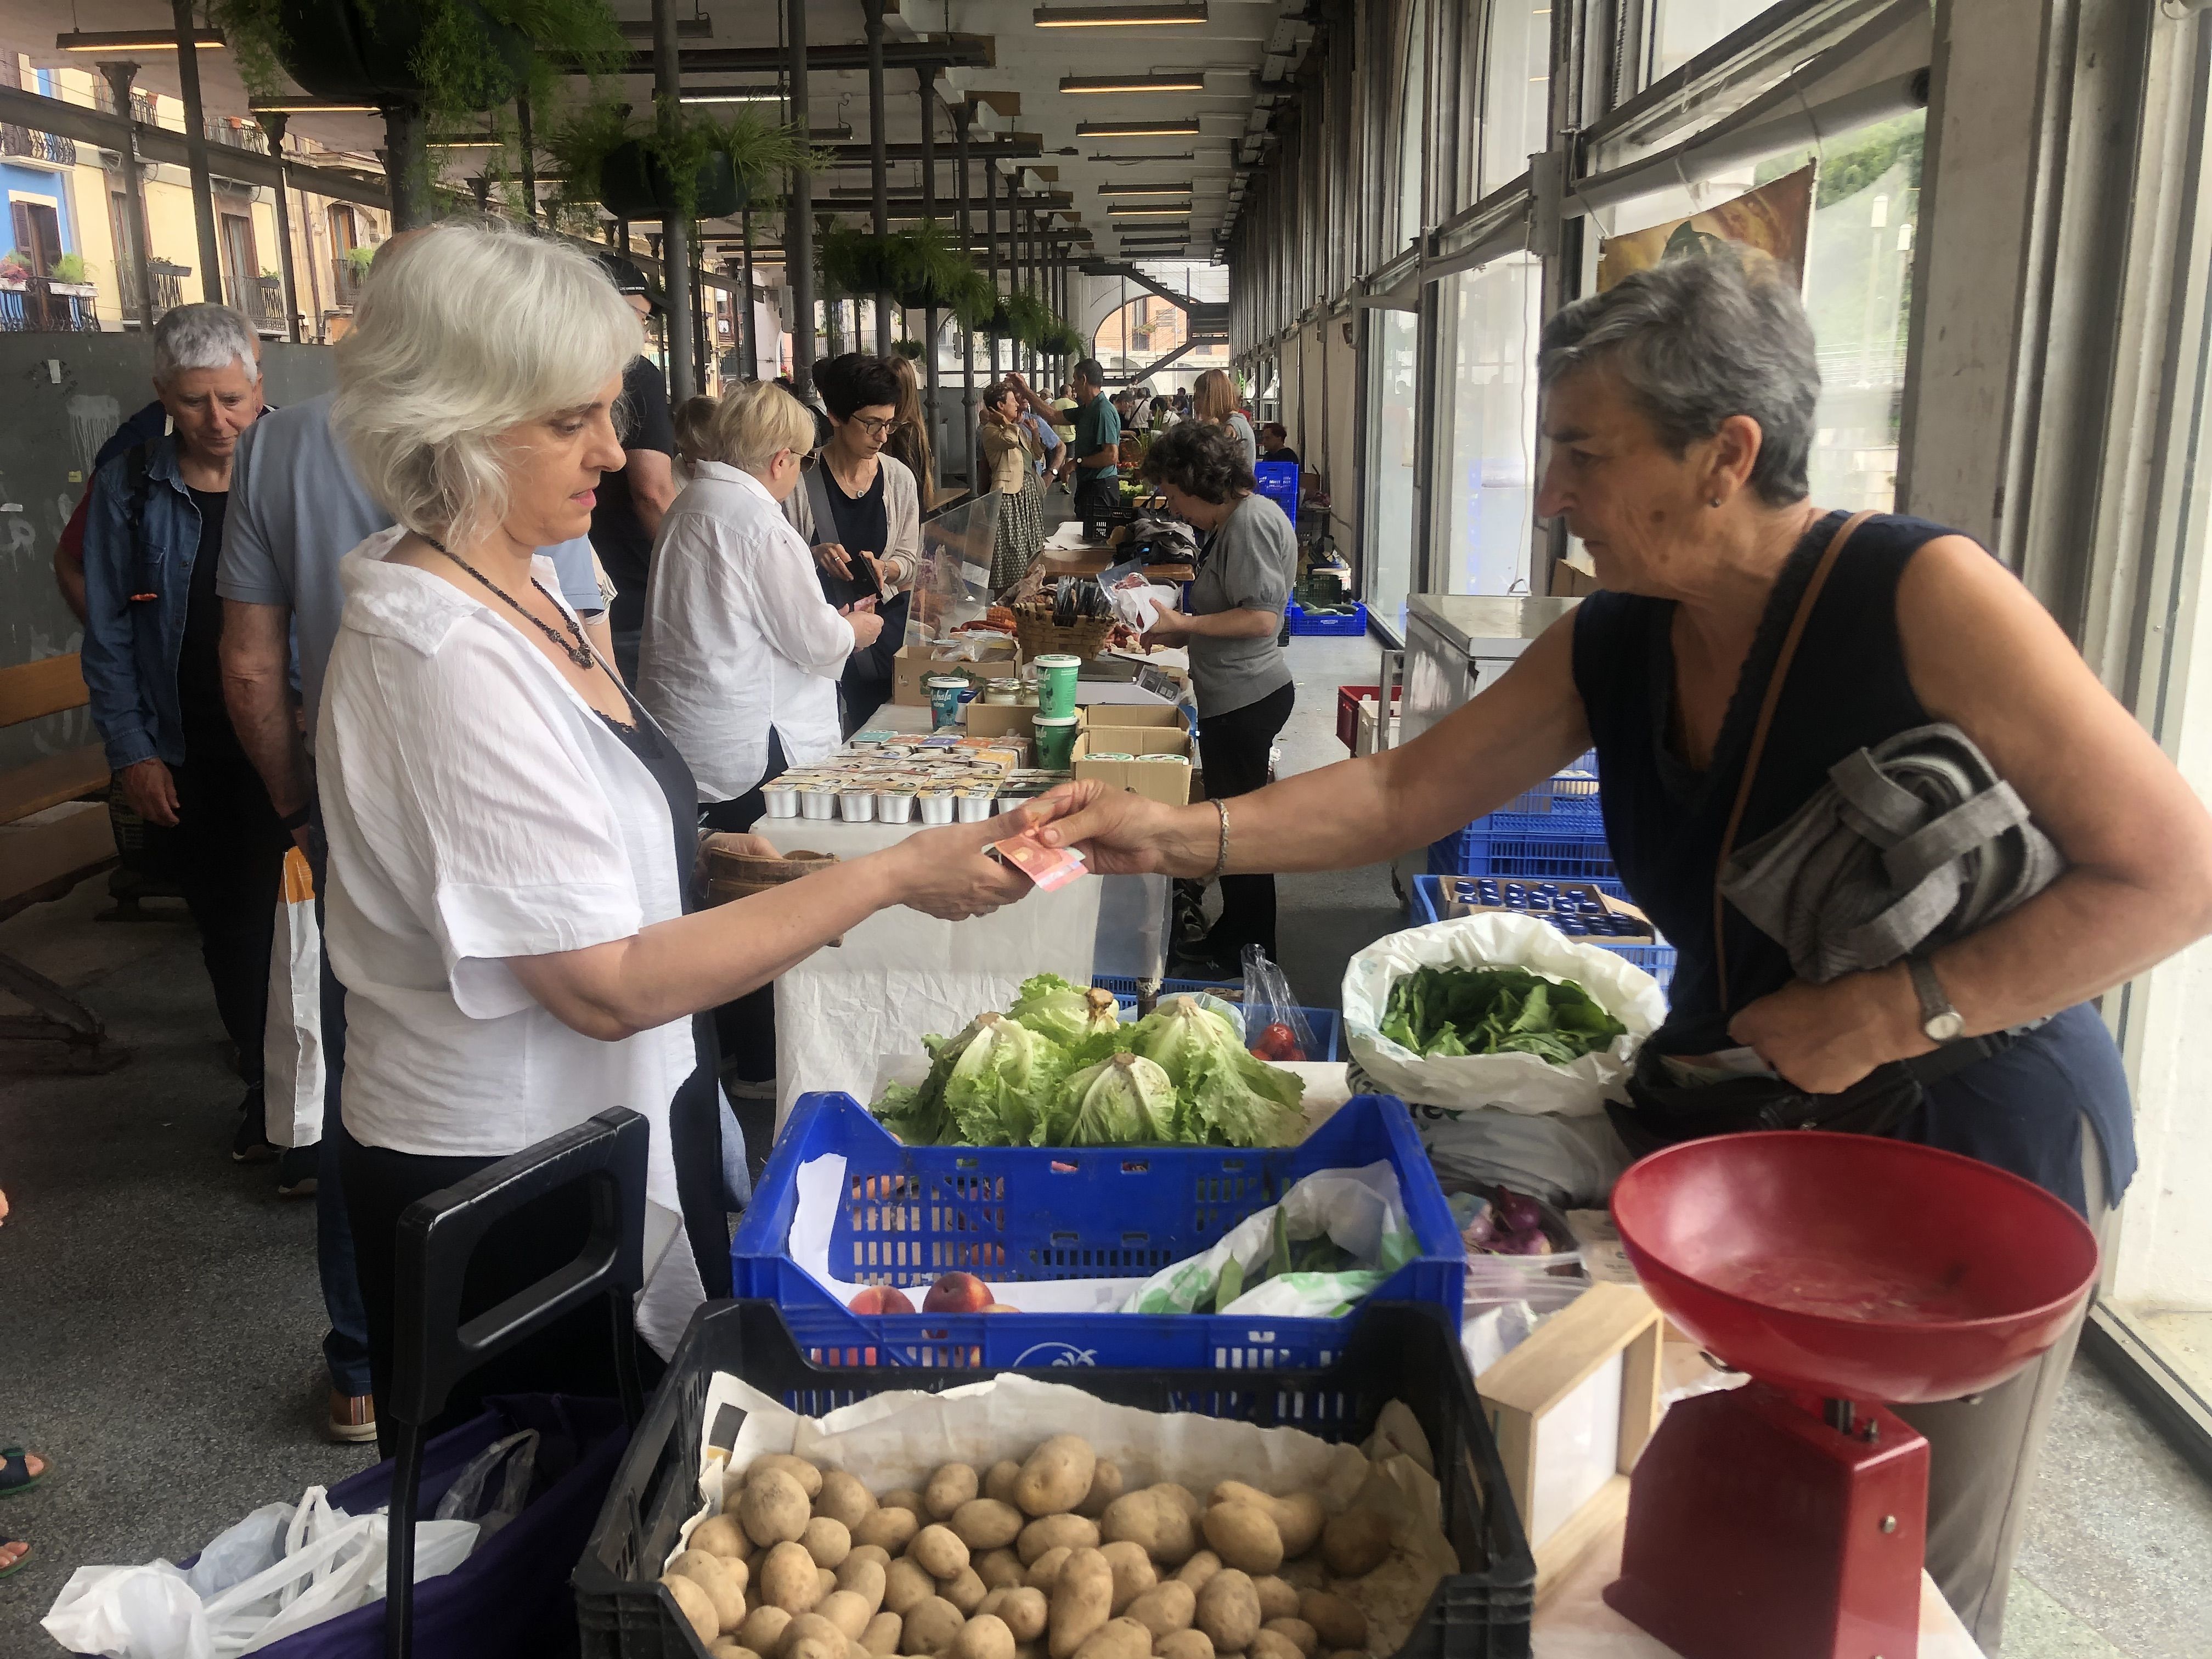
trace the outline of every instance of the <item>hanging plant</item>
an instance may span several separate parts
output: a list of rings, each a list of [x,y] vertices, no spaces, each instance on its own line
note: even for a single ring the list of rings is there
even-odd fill
[[[984,331],[999,308],[1000,296],[989,276],[970,265],[945,303],[963,327],[973,332]]]
[[[1040,347],[1046,333],[1057,321],[1048,306],[1034,292],[1018,289],[1006,298],[1005,309],[1008,327],[1002,332],[1024,345]]]
[[[925,356],[925,347],[921,341],[903,337],[893,342],[893,351],[895,355],[909,362],[919,362]]]
[[[672,108],[662,112],[672,118],[652,121],[632,117],[627,105],[600,99],[571,112],[554,129],[545,145],[561,173],[563,198],[572,202],[596,201],[617,220],[662,222],[671,200],[679,220],[726,216],[740,210],[746,200],[720,124]]]
[[[757,209],[774,205],[782,198],[781,181],[795,170],[811,173],[825,165],[827,155],[812,149],[795,128],[773,124],[743,108],[724,120],[698,118],[711,131],[716,146],[728,157],[737,179],[742,205]]]
[[[1079,332],[1062,320],[1055,319],[1046,331],[1043,339],[1039,343],[1040,349],[1048,356],[1062,358],[1078,357],[1085,354],[1085,343]]]
[[[962,290],[964,280],[975,267],[945,227],[933,219],[925,219],[885,239],[886,276],[891,290],[902,307],[915,309],[949,306]]]
[[[823,298],[834,300],[872,295],[886,286],[889,238],[880,238],[854,226],[830,223],[818,231],[816,240],[817,258]]]

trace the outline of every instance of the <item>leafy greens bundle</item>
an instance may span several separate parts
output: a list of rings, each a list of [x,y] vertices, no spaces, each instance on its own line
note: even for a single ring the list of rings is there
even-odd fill
[[[1381,1028],[1382,1035],[1426,1057],[1524,1053],[1559,1066],[1608,1046],[1627,1030],[1573,981],[1551,981],[1520,968],[1460,969],[1428,966],[1419,969],[1393,985]]]
[[[1302,1081],[1250,1055],[1234,1020],[1191,998],[1170,998],[1142,1021],[1124,1025],[1111,994],[1042,974],[1024,981],[1008,1013],[985,1012],[954,1037],[925,1036],[932,1065],[922,1084],[889,1085],[872,1109],[882,1122],[907,1143],[1002,1146],[1165,1145],[1273,1146],[1297,1140],[1302,1127]]]

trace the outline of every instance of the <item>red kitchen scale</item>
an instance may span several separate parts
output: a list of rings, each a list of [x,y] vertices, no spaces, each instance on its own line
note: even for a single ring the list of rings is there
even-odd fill
[[[1929,1462],[1928,1442],[1886,1406],[1956,1400],[2003,1382],[2053,1344],[2080,1305],[2098,1269],[2095,1237],[2069,1206],[2024,1180],[1971,1158],[1875,1136],[1786,1131],[1729,1135],[1681,1144],[1641,1160],[1619,1181],[1611,1204],[1618,1231],[1644,1290],[1687,1336],[1753,1382],[1675,1404],[1641,1455],[1632,1480],[1620,1577],[1604,1592],[1609,1605],[1688,1659],[1917,1659]]]

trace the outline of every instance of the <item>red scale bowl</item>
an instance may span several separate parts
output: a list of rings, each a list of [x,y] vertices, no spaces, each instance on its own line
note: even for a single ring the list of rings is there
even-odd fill
[[[1709,1352],[1776,1387],[1857,1401],[1911,1404],[1954,1399],[2002,1382],[2052,1345],[2081,1304],[2098,1270],[2098,1247],[2090,1229],[2068,1205],[2023,1179],[1968,1158],[1889,1139],[1801,1130],[1721,1136],[1674,1146],[1637,1163],[1619,1180],[1612,1211],[1629,1258],[1654,1302]]]

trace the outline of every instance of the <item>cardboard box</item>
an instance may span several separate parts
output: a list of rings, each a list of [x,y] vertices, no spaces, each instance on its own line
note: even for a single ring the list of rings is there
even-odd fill
[[[1170,805],[1187,805],[1191,800],[1195,765],[1193,738],[1178,726],[1175,730],[1139,726],[1079,731],[1074,749],[1073,772],[1077,781],[1096,780]],[[1091,759],[1092,750],[1133,755],[1137,758],[1123,761]],[[1170,755],[1184,757],[1182,763],[1168,761]]]
[[[1171,704],[1098,703],[1083,706],[1087,714],[1086,729],[1101,733],[1110,728],[1139,728],[1187,730],[1187,720],[1179,707]]]
[[[1019,649],[1011,637],[1003,641],[1002,653],[994,641],[992,656],[982,661],[947,659],[931,655],[928,647],[908,646],[900,649],[895,659],[893,702],[912,706],[927,706],[928,700],[925,682],[931,676],[957,674],[977,682],[979,698],[988,679],[1013,678],[1019,672]]]
[[[1030,737],[1037,708],[1033,704],[992,704],[979,701],[969,703],[965,709],[966,733],[971,738],[994,738],[1010,734]],[[1079,707],[1079,720],[1083,712]]]

